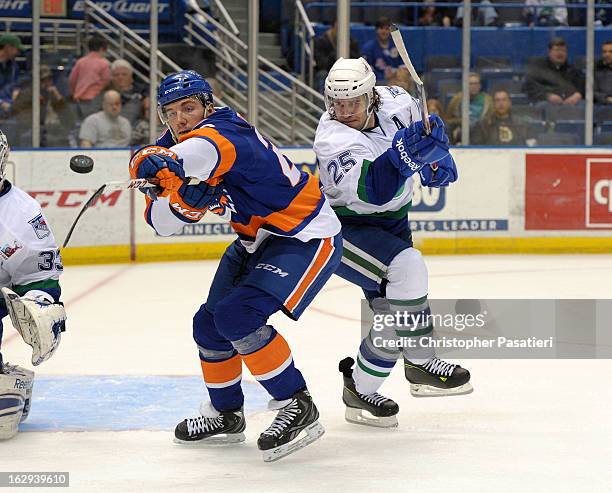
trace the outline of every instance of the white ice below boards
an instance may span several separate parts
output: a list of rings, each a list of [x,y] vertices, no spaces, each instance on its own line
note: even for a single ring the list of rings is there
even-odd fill
[[[296,363],[304,373],[327,433],[303,450],[272,464],[264,464],[256,445],[258,434],[269,425],[275,414],[266,411],[267,398],[244,369],[246,442],[228,447],[192,448],[173,445],[172,427],[190,413],[197,414],[201,393],[199,361],[191,336],[191,317],[205,296],[217,262],[194,262],[77,267],[67,267],[62,283],[69,319],[58,355],[37,368],[32,411],[17,438],[0,445],[3,471],[70,471],[70,491],[246,491],[335,491],[370,492],[379,490],[426,492],[605,492],[612,483],[612,428],[609,415],[612,393],[608,382],[612,369],[611,360],[458,360],[471,371],[475,392],[464,396],[424,399],[413,398],[399,364],[381,390],[399,403],[398,428],[384,429],[347,424],[341,399],[342,380],[337,361],[352,354],[359,339],[359,290],[334,276],[297,324],[280,315],[271,320],[290,342]],[[482,256],[428,257],[431,298],[612,298],[612,256],[520,256]],[[5,318],[4,356],[8,362],[26,365],[31,352]]]

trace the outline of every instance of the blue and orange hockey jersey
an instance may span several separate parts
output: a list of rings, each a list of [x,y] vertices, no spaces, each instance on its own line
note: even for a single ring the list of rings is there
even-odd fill
[[[182,159],[186,176],[198,178],[212,185],[222,184],[231,214],[231,224],[248,251],[253,252],[269,234],[296,238],[303,241],[334,236],[340,232],[341,226],[329,203],[320,190],[318,178],[296,168],[275,146],[261,136],[255,128],[229,108],[216,108],[216,111],[189,133],[181,136],[180,142],[170,148]],[[167,198],[159,198],[148,205],[146,213],[147,222],[160,234],[166,236],[179,232],[185,223],[170,211]],[[158,141],[158,145],[168,145],[167,136],[163,135]]]

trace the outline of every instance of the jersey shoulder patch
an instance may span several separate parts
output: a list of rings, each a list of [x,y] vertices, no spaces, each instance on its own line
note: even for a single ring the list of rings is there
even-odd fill
[[[54,240],[51,229],[48,223],[39,203],[24,191],[13,185],[12,189],[6,198],[10,200],[10,208],[17,213],[12,215],[8,227],[15,239],[26,245],[39,245],[54,244]]]
[[[45,218],[41,212],[34,217],[30,220],[28,222],[32,227],[36,235],[40,239],[42,239],[49,236],[51,232]]]

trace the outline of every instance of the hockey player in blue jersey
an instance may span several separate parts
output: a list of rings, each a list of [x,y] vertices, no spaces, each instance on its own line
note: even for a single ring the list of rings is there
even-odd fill
[[[371,331],[361,342],[356,363],[349,357],[339,364],[344,377],[343,400],[346,406],[346,419],[355,423],[386,427],[397,426],[398,404],[376,392],[403,355],[406,378],[410,381],[412,394],[418,396],[459,394],[472,392],[469,371],[436,358],[434,349],[424,344],[405,345],[404,350],[382,345],[376,341],[408,337],[416,342],[433,332],[429,322],[428,285],[427,269],[420,253],[413,245],[407,216],[411,204],[413,180],[418,173],[423,186],[444,187],[457,180],[457,169],[449,151],[443,123],[437,116],[430,117],[432,131],[430,135],[424,131],[419,104],[400,87],[375,86],[376,78],[366,59],[341,59],[332,66],[325,83],[326,112],[322,115],[316,133],[314,147],[318,162],[322,187],[342,223],[343,255],[337,274],[362,288],[375,315],[406,313],[418,322],[409,327],[397,325]]]
[[[158,98],[160,119],[169,128],[155,145],[142,148],[131,158],[130,171],[132,178],[145,178],[159,182],[156,193],[146,197],[145,220],[161,235],[167,236],[182,230],[183,226],[200,220],[210,207],[218,213],[225,210],[238,237],[227,249],[221,260],[207,298],[193,318],[193,332],[210,401],[200,406],[200,417],[186,419],[176,426],[175,441],[180,443],[235,442],[244,440],[245,423],[241,380],[242,362],[273,398],[269,407],[279,411],[271,426],[260,435],[258,445],[266,461],[276,460],[316,440],[324,431],[318,420],[318,414],[302,375],[295,365],[287,341],[267,322],[270,315],[280,311],[296,321],[338,266],[341,255],[340,224],[315,177],[300,171],[250,124],[229,108],[214,108],[211,87],[203,77],[191,70],[167,76],[160,85]],[[202,181],[196,185],[187,185],[186,176]]]

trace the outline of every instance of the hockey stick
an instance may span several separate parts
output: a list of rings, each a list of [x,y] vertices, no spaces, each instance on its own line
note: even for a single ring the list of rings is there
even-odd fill
[[[402,61],[408,70],[417,88],[421,102],[422,119],[424,127],[427,134],[431,134],[431,129],[429,119],[429,114],[427,108],[427,100],[424,85],[417,73],[412,63],[406,48],[400,31],[397,25],[392,24],[391,29],[391,36],[402,60]]]
[[[95,204],[98,199],[107,188],[111,188],[126,189],[125,190],[151,188],[158,185],[153,181],[145,179],[131,179],[133,180],[121,181],[112,181],[104,184],[88,199],[72,224],[63,243],[62,248],[66,247],[79,220],[88,208]],[[195,178],[189,178],[187,184],[190,185],[198,185],[201,181]]]
[[[391,29],[391,36],[397,49],[402,61],[407,68],[417,88],[421,102],[422,121],[426,134],[431,134],[431,126],[429,120],[429,115],[427,107],[427,100],[424,85],[417,73],[412,63],[406,48],[400,31],[397,25],[392,24]],[[434,173],[434,175],[438,168],[438,164],[436,163],[430,165]]]

